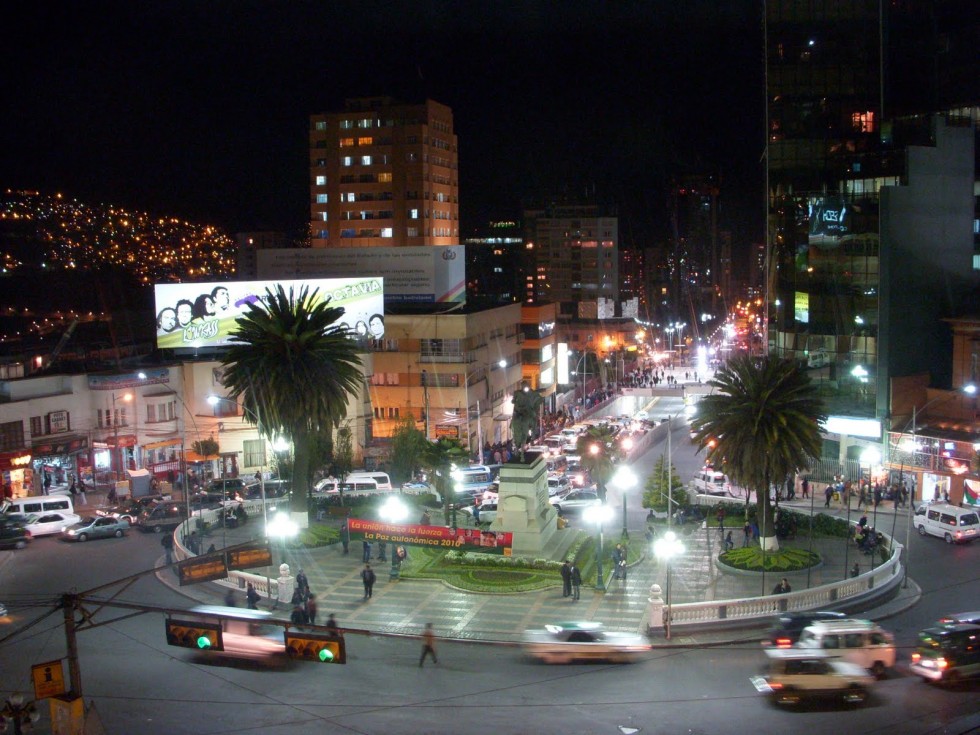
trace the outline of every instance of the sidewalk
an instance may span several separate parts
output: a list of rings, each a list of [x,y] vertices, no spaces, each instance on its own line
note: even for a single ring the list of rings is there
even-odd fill
[[[648,556],[631,565],[627,581],[608,580],[605,594],[584,586],[581,601],[562,598],[560,585],[533,592],[509,594],[486,594],[456,590],[437,580],[388,580],[388,564],[372,559],[378,579],[372,599],[365,601],[359,573],[363,567],[360,542],[352,542],[350,555],[343,555],[339,544],[314,550],[273,550],[274,567],[252,571],[278,577],[278,564],[285,560],[294,576],[302,568],[317,599],[321,623],[332,612],[342,627],[371,630],[375,634],[416,635],[431,621],[440,636],[477,642],[516,643],[524,630],[566,620],[598,620],[611,630],[647,633],[647,601],[651,585],[665,583],[665,568]],[[815,540],[812,548],[822,554],[825,563],[809,572],[765,576],[722,573],[713,563],[721,542],[717,529],[702,529],[692,524],[679,529],[687,551],[672,563],[672,594],[674,603],[729,599],[768,594],[783,575],[797,591],[840,579],[856,560],[865,572],[872,560],[851,545],[846,562],[842,539]],[[755,640],[766,622],[744,628],[674,634],[671,644],[684,646]],[[157,578],[201,604],[222,604],[228,588],[212,583],[179,587],[175,576],[161,569]],[[909,587],[884,604],[860,614],[882,620],[916,603],[920,589],[909,579]],[[260,524],[250,523],[243,528],[226,530],[227,546],[251,539]],[[287,620],[291,609],[278,608],[277,616]],[[222,533],[214,533],[209,539],[221,547]],[[236,592],[237,604],[244,606],[244,593]],[[669,645],[663,639],[653,639],[653,645]],[[269,609],[269,602],[262,601],[259,608]]]

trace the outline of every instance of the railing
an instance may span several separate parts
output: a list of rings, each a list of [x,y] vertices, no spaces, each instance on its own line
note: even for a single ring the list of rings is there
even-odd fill
[[[856,601],[882,594],[900,582],[904,570],[900,560],[903,546],[884,534],[892,550],[888,560],[875,568],[856,577],[796,592],[770,596],[673,604],[670,609],[672,627],[750,624],[769,617],[776,613],[840,607],[844,601]],[[651,631],[663,630],[665,607],[663,600],[651,594],[649,625]]]

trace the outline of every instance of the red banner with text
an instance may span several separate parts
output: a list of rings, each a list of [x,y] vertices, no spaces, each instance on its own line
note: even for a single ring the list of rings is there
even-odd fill
[[[413,524],[393,524],[377,521],[352,518],[347,521],[351,538],[363,539],[373,543],[383,540],[390,544],[408,544],[433,548],[510,555],[513,540],[511,532],[497,532],[475,528],[461,528],[453,529],[448,527]]]

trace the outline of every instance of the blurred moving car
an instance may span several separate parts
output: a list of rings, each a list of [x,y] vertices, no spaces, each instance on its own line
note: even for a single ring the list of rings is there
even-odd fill
[[[980,676],[980,625],[964,623],[949,623],[925,629],[918,633],[918,645],[911,658],[910,671],[928,681],[954,685],[962,680]]]
[[[64,529],[61,536],[65,540],[84,542],[90,539],[114,537],[121,538],[130,527],[127,521],[101,516],[84,517],[77,523]]]
[[[596,491],[592,490],[573,490],[562,497],[556,496],[549,498],[550,502],[557,512],[562,513],[575,513],[580,512],[588,507],[601,504],[601,502]]]
[[[893,635],[872,621],[868,620],[846,618],[841,620],[825,620],[812,623],[803,630],[795,647],[803,649],[818,649],[870,670],[878,678],[883,678],[886,668],[894,666],[896,658],[896,651]]]
[[[130,525],[134,525],[140,514],[144,509],[152,507],[158,503],[167,501],[170,497],[157,494],[128,499],[123,502],[105,509],[97,509],[95,515],[111,517],[128,521]]]
[[[6,617],[8,614],[7,606],[2,603],[0,603],[0,617]]]
[[[762,674],[751,678],[756,690],[768,696],[774,703],[793,705],[809,700],[827,698],[838,699],[850,704],[861,704],[866,700],[874,679],[866,670],[855,664],[837,659],[820,650],[786,649],[767,649],[767,666]]]
[[[291,489],[291,483],[287,480],[264,480],[264,490],[266,498],[278,498],[287,496]],[[249,483],[245,486],[244,495],[244,499],[262,499],[262,485],[259,481],[254,481]]]
[[[527,656],[544,663],[570,663],[576,661],[605,661],[625,663],[636,661],[650,650],[650,645],[646,638],[638,634],[606,631],[601,623],[588,621],[584,622],[568,622],[545,625],[543,629],[526,630],[522,637],[522,644]]]
[[[489,523],[496,519],[498,509],[497,500],[493,499],[491,500],[485,500],[480,503],[479,523]],[[463,513],[475,518],[475,506],[467,506],[462,509]]]
[[[770,646],[778,648],[789,648],[797,642],[804,628],[813,623],[826,620],[840,620],[847,617],[844,613],[829,611],[813,611],[811,612],[786,612],[775,617],[772,627],[768,630],[766,636],[762,641],[762,646]]]
[[[969,612],[954,613],[943,616],[936,622],[941,625],[958,624],[963,624],[980,625],[980,611],[971,611]]]
[[[160,504],[146,509],[141,513],[136,525],[141,531],[159,533],[165,530],[171,531],[187,518],[187,512],[184,504],[170,502]]]
[[[44,514],[27,516],[23,527],[34,537],[61,533],[64,529],[77,523],[82,520],[81,516],[70,513],[48,513]]]
[[[24,528],[23,523],[0,516],[0,549],[24,549],[31,540],[31,533]]]

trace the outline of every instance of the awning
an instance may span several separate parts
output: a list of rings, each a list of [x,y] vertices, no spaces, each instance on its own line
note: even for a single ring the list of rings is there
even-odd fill
[[[143,449],[150,450],[163,448],[173,446],[178,446],[182,444],[182,440],[179,438],[174,438],[165,440],[148,443],[143,445]]]
[[[221,455],[218,454],[203,456],[192,450],[185,450],[184,455],[185,461],[194,463],[198,463],[208,461],[219,459]]]

